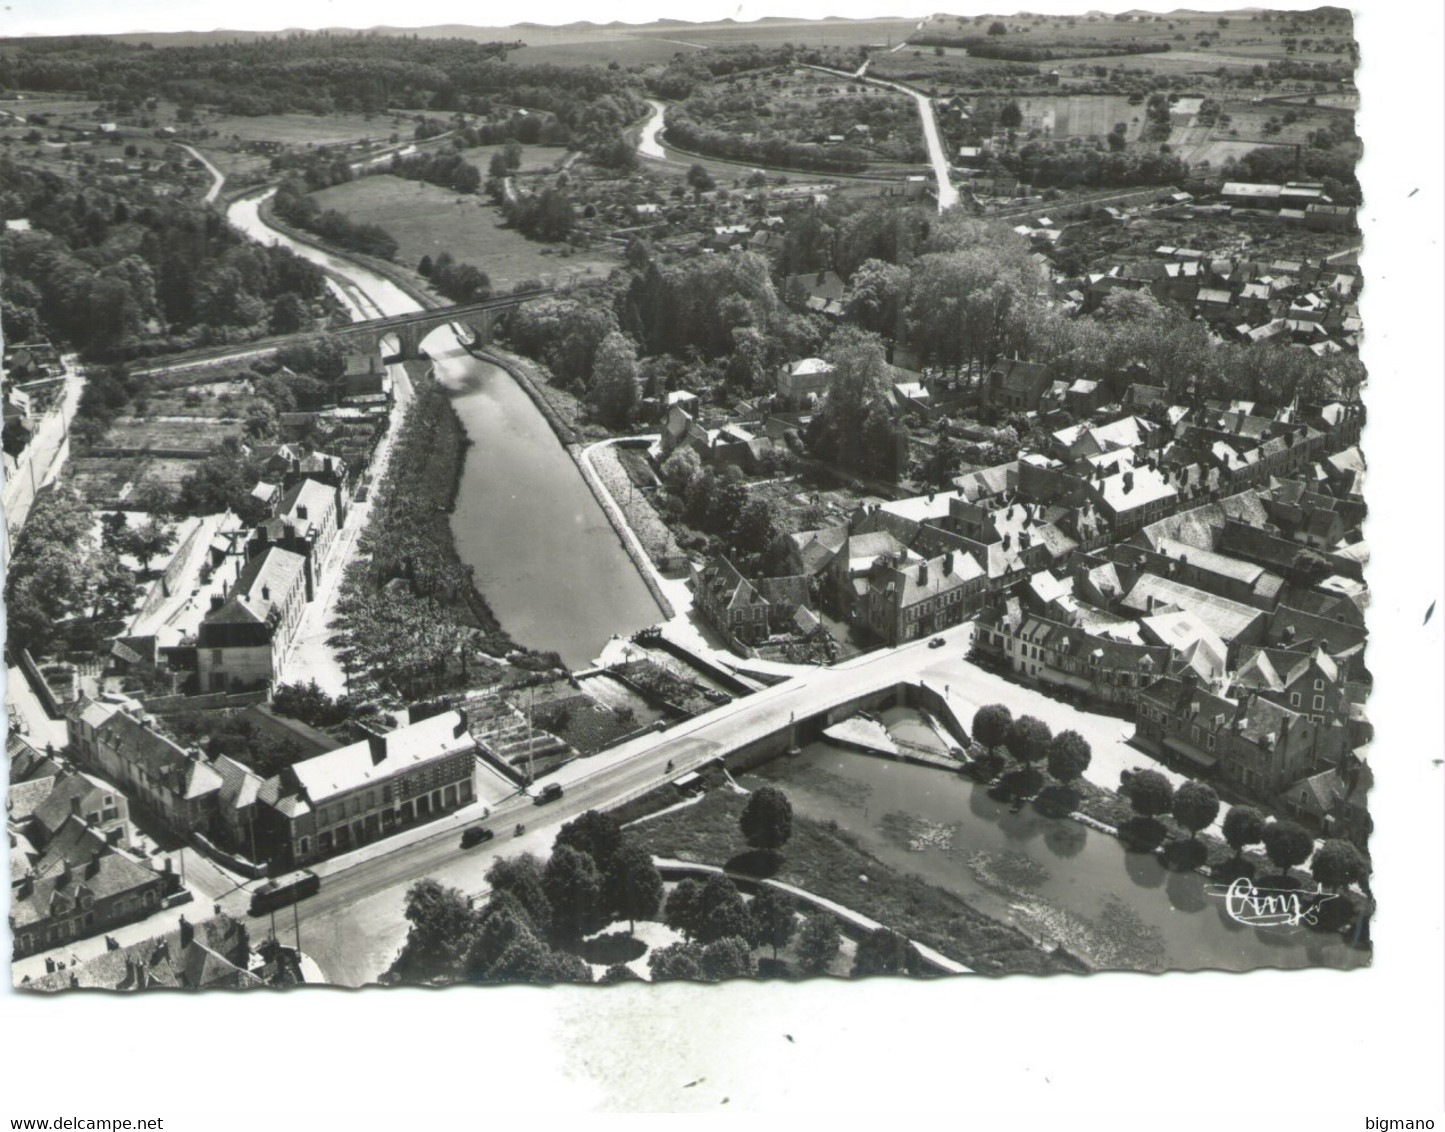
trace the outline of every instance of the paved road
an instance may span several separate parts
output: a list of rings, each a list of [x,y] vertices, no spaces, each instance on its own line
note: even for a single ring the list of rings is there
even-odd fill
[[[203,203],[214,203],[218,197],[225,181],[225,177],[216,166],[198,151],[189,145],[181,144],[180,147],[189,153],[209,171],[213,179],[212,184],[203,198]]]
[[[914,99],[918,106],[923,131],[937,185],[938,210],[942,212],[956,205],[960,196],[950,179],[950,165],[943,148],[931,99],[923,93],[902,84],[864,75],[862,66],[856,74],[821,66],[813,65],[812,69],[818,70],[842,78],[858,80],[898,91]]]
[[[342,579],[346,568],[356,558],[359,536],[369,522],[373,500],[370,496],[367,501],[354,504],[348,514],[346,526],[339,532],[325,564],[315,599],[306,605],[302,618],[284,659],[282,681],[313,680],[328,694],[339,697],[349,692],[346,674],[329,642]],[[372,482],[378,484],[385,473],[405,411],[413,396],[412,386],[402,364],[388,366],[393,382],[395,398],[390,424],[373,457]]]
[[[4,484],[5,527],[11,543],[25,523],[36,492],[56,480],[63,468],[69,453],[68,441],[70,424],[78,407],[86,380],[77,368],[75,355],[66,355],[62,359],[65,369],[65,386],[58,408],[41,419],[37,432],[23,453],[14,477]]]

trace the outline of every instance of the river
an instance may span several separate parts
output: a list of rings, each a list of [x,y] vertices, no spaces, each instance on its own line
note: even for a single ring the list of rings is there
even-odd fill
[[[425,344],[470,440],[452,523],[459,554],[474,569],[477,585],[503,626],[520,645],[558,652],[570,667],[587,666],[613,634],[627,635],[660,619],[660,610],[578,469],[530,398],[505,370],[469,356],[448,328],[432,332]],[[232,224],[261,243],[283,245],[340,277],[338,291],[355,315],[398,314],[422,309],[415,299],[387,279],[345,259],[291,239],[264,225],[257,210],[264,197],[253,196],[234,203],[227,214]]]
[[[1349,967],[1367,964],[1369,952],[1350,949],[1336,936],[1300,929],[1246,927],[1227,916],[1223,899],[1208,893],[1204,876],[1165,870],[1151,854],[1126,852],[1117,839],[1070,820],[1047,818],[1028,806],[1018,813],[989,797],[987,789],[957,774],[846,750],[820,741],[807,746],[799,756],[766,763],[742,781],[753,787],[763,779],[784,788],[798,813],[819,821],[833,820],[858,837],[863,847],[886,863],[961,896],[983,912],[1016,925],[1035,939],[1062,944],[1103,968],[1151,971],[1216,969],[1239,971],[1263,967]],[[908,709],[893,709],[883,715],[896,735]],[[921,729],[905,737],[920,741]]]

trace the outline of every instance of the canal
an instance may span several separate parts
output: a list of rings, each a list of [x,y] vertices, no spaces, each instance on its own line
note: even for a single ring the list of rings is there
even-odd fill
[[[578,468],[529,397],[506,371],[470,356],[447,328],[429,335],[424,345],[472,443],[466,457],[452,523],[461,560],[474,568],[477,585],[504,627],[520,645],[558,652],[570,667],[586,666],[614,634],[625,635],[660,620],[661,612]],[[283,245],[343,278],[342,291],[358,290],[381,315],[421,310],[416,300],[387,279],[352,262],[291,239],[265,225],[259,214],[260,196],[234,202],[227,213],[232,224],[261,243]]]
[[[767,782],[784,788],[798,813],[819,821],[833,820],[858,838],[864,848],[885,863],[963,897],[980,910],[1050,945],[1061,943],[1099,968],[1147,971],[1362,966],[1370,953],[1349,948],[1336,936],[1307,929],[1246,927],[1229,917],[1222,899],[1208,893],[1203,875],[1167,871],[1152,854],[1126,852],[1117,839],[1068,819],[1049,819],[1028,806],[1017,812],[990,797],[987,788],[957,774],[852,751],[817,741],[799,755],[766,763],[740,781],[750,788]],[[895,736],[902,722],[909,738],[927,746],[927,730],[907,723],[907,708],[883,714]]]

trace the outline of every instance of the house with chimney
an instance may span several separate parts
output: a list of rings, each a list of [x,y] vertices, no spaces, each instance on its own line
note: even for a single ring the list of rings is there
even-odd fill
[[[1196,772],[1211,773],[1259,797],[1271,798],[1296,782],[1331,766],[1328,747],[1320,742],[1320,726],[1304,715],[1248,689],[1231,690],[1229,695],[1209,690],[1186,674],[1182,677],[1164,677],[1139,694],[1135,737],[1146,748],[1176,757]]]
[[[202,693],[251,691],[268,688],[281,681],[284,658],[301,620],[307,600],[307,557],[273,544],[247,562],[227,594],[212,596],[213,608],[202,620],[197,636],[197,672]]]
[[[998,409],[1025,412],[1037,411],[1045,394],[1050,390],[1054,380],[1052,368],[1047,363],[1037,363],[1015,359],[999,359],[991,369],[984,380],[984,400],[987,405]]]
[[[435,820],[472,803],[476,798],[476,743],[469,732],[466,712],[454,709],[385,733],[372,731],[361,741],[294,763],[262,787],[256,818],[256,838],[261,851],[275,870],[299,867],[375,841],[416,824]]]
[[[754,645],[765,639],[770,633],[771,604],[747,578],[724,556],[718,556],[699,566],[694,563],[691,584],[696,606],[711,625],[719,631],[730,644]]]
[[[247,989],[267,985],[253,970],[249,934],[243,922],[224,914],[195,925],[182,916],[177,927],[165,934],[124,947],[109,948],[101,954],[23,984],[26,990],[50,992],[72,989],[95,989],[126,992],[156,989]]]
[[[891,647],[926,637],[959,624],[975,611],[986,593],[988,575],[971,554],[951,550],[937,556],[915,561],[879,558],[868,571],[866,591],[858,608],[869,630]]]
[[[149,717],[133,713],[124,705],[81,698],[66,717],[71,748],[81,763],[123,788],[134,801],[179,835],[210,832],[215,821],[217,796],[223,781],[199,751],[184,748],[155,727]],[[106,807],[102,806],[102,825]]]
[[[29,866],[17,873],[12,862],[10,925],[16,959],[24,957],[142,919],[160,908],[167,886],[167,875],[153,870],[127,852],[112,844],[100,830],[88,826],[82,818],[71,813]]]

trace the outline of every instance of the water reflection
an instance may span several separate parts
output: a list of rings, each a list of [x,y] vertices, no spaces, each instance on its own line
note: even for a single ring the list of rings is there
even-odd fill
[[[1048,818],[1029,806],[1017,813],[989,795],[989,789],[959,775],[816,744],[795,758],[779,759],[756,769],[754,777],[784,787],[799,814],[818,820],[834,820],[854,834],[863,848],[891,866],[962,897],[987,914],[1014,924],[1027,934],[1060,940],[1100,968],[1148,970],[1359,965],[1368,961],[1368,952],[1353,950],[1326,933],[1270,935],[1243,927],[1224,916],[1224,901],[1205,891],[1211,880],[1193,871],[1167,871],[1153,853],[1127,853],[1118,840],[1065,818]]]
[[[1089,838],[1089,830],[1083,824],[1070,820],[1059,820],[1054,822],[1044,835],[1045,843],[1054,856],[1063,859],[1075,858],[1084,850]]]
[[[1152,852],[1122,851],[1126,871],[1130,879],[1138,886],[1144,888],[1158,888],[1163,884],[1165,877],[1165,870]]]
[[[1184,872],[1168,872],[1165,888],[1171,905],[1179,911],[1190,913],[1196,913],[1204,910],[1209,900],[1205,890],[1206,881],[1204,877],[1192,871]]]

